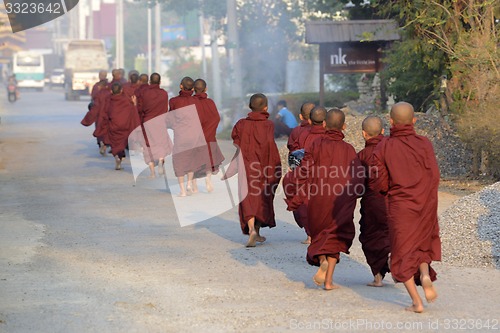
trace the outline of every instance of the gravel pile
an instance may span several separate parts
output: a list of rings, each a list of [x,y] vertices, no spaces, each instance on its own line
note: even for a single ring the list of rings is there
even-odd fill
[[[439,116],[420,113],[416,113],[417,121],[415,126],[418,134],[428,137],[433,144],[442,177],[444,178],[464,176],[469,173],[471,152],[466,149],[465,145],[459,138],[455,131],[447,124],[441,121]],[[344,132],[346,141],[353,145],[356,151],[363,149],[365,144],[361,132],[361,124],[366,115],[351,115],[347,114],[346,123],[347,127]],[[385,113],[382,117],[385,124],[385,133],[389,136],[389,115]]]
[[[495,267],[500,270],[500,181],[472,195],[466,196],[458,200],[457,203],[441,214],[439,224],[440,222],[443,257],[443,262],[457,266],[468,267]]]

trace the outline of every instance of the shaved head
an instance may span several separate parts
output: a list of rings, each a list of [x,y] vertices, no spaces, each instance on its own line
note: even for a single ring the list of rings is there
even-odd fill
[[[390,113],[390,116],[394,124],[411,124],[413,123],[414,115],[414,109],[412,105],[406,102],[398,102],[392,106]]]
[[[194,84],[194,80],[190,77],[184,77],[181,81],[181,85],[183,90],[188,90],[186,91],[193,90]]]
[[[148,84],[148,75],[146,74],[141,74],[139,77],[139,82],[142,84]]]
[[[265,111],[265,109],[268,105],[268,101],[266,96],[263,94],[259,93],[251,96],[249,104],[249,108],[253,111],[257,112],[261,111]]]
[[[115,80],[120,78],[121,76],[121,71],[120,73],[119,69],[113,69],[112,72],[112,76],[114,80],[115,78]]]
[[[343,111],[337,108],[336,108],[329,110],[326,117],[326,128],[330,130],[342,130],[344,129],[345,119],[345,115]]]
[[[301,114],[303,119],[305,120],[309,120],[310,118],[311,112],[313,108],[314,110],[315,104],[310,102],[306,102],[301,106],[300,113]]]
[[[133,72],[129,73],[129,79],[132,84],[136,84],[138,82],[139,78],[139,73],[136,71],[131,71]]]
[[[112,94],[115,95],[120,94],[122,90],[122,86],[118,83],[114,83],[111,87]]]
[[[324,107],[318,106],[317,106],[313,108],[310,113],[310,119],[313,125],[321,125],[326,118],[327,111]]]
[[[105,70],[100,70],[98,76],[99,74],[99,80],[105,80],[107,77],[107,71]]]
[[[157,84],[159,85],[161,81],[161,77],[160,74],[156,73],[152,73],[154,74],[151,74],[150,79],[150,84]]]
[[[382,119],[376,116],[368,116],[363,120],[362,125],[362,130],[366,132],[368,136],[373,137],[377,136],[381,134],[383,129],[383,124]]]
[[[198,79],[194,81],[194,89],[197,94],[204,92],[207,86],[206,82],[202,79]]]

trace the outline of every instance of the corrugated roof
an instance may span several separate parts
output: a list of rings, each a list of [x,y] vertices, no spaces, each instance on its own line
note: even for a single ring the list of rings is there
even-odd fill
[[[349,20],[345,21],[312,21],[306,22],[306,43],[313,44],[324,43],[347,42],[374,41],[392,41],[400,39],[397,23],[392,20]]]

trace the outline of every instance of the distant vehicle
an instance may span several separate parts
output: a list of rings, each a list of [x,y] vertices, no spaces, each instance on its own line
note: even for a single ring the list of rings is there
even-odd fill
[[[82,95],[90,95],[90,91],[94,83],[98,82],[98,74],[100,70],[108,70],[107,56],[104,41],[102,40],[70,40],[67,46],[65,54],[65,66],[64,70],[65,78],[64,86],[65,90],[65,100],[76,100]]]
[[[28,51],[22,51],[14,54],[13,56],[12,71],[16,76],[18,88],[34,88],[42,92],[45,84],[44,77],[45,68],[44,63],[44,58],[42,54]]]
[[[51,74],[50,79],[50,85],[51,87],[60,86],[64,86],[65,77],[64,73],[64,69],[54,69]]]

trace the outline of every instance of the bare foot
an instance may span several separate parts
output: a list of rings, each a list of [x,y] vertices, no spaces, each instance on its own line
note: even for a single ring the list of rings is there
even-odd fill
[[[248,241],[246,245],[246,247],[255,247],[258,235],[256,231],[254,230],[249,233],[249,237]]]
[[[381,274],[379,273],[377,273],[374,277],[374,281],[370,283],[367,284],[367,286],[376,287],[383,287],[383,283],[382,282],[383,278]]]
[[[178,197],[186,197],[187,196],[186,192],[182,192],[178,194]]]
[[[309,236],[305,239],[307,240],[305,240],[300,243],[308,245],[311,244],[311,237]]]
[[[206,185],[207,192],[211,193],[212,191],[213,193],[214,188],[212,183],[211,182],[207,182]]]
[[[417,305],[414,304],[410,306],[405,308],[405,311],[408,311],[418,313],[422,313],[424,309],[423,304]]]
[[[421,276],[421,282],[427,302],[430,303],[434,302],[437,298],[437,293],[430,278],[431,277],[427,275],[425,276]]]
[[[151,175],[147,178],[153,179],[156,178],[156,175],[154,174],[149,174]]]
[[[104,145],[101,141],[101,147],[100,145],[99,153],[103,156],[107,155],[106,154],[106,145]]]
[[[266,237],[258,235],[256,239],[256,241],[261,243],[266,241]]]
[[[316,285],[320,286],[324,284],[326,279],[326,273],[328,268],[328,264],[327,260],[324,260],[320,265],[320,266],[317,272],[313,277],[313,280]]]
[[[163,161],[159,161],[158,166],[158,173],[159,175],[163,175],[164,173],[164,163]]]
[[[115,157],[115,170],[120,170],[122,169],[121,164],[121,160],[122,162],[121,158],[120,158],[116,156]]]
[[[332,283],[327,283],[325,282],[324,286],[324,290],[328,291],[337,289],[341,288],[339,286]]]

